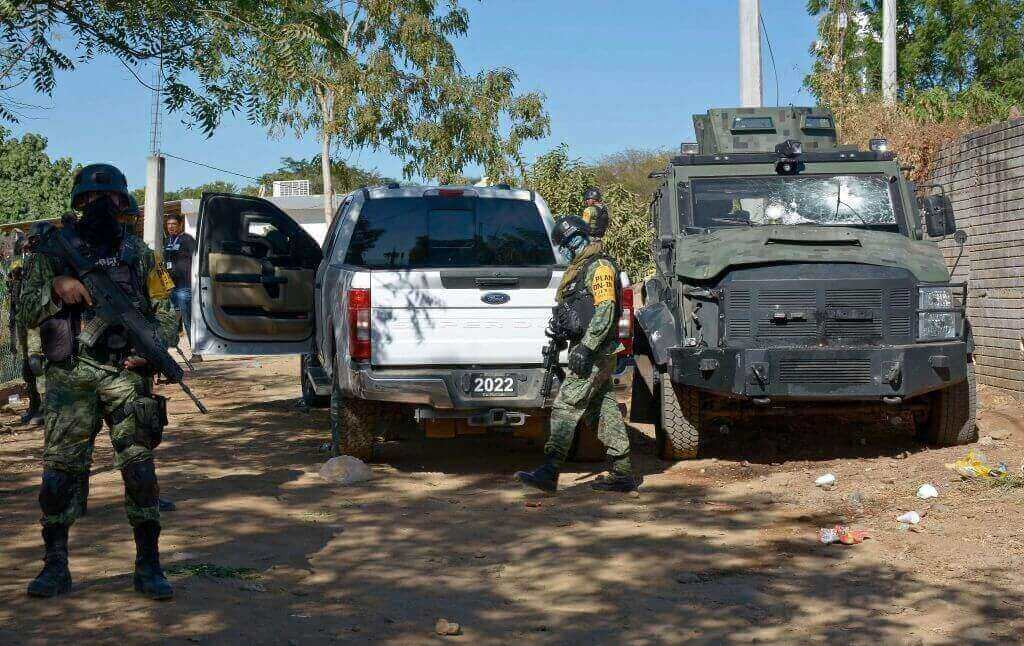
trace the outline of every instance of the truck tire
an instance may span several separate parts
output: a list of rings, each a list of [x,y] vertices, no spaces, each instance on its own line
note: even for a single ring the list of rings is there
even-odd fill
[[[967,444],[977,439],[976,419],[977,415],[977,403],[976,380],[972,361],[967,365],[967,380],[935,393],[932,400],[927,429],[927,440],[932,444],[944,447]]]
[[[682,460],[698,458],[703,423],[702,414],[702,396],[699,390],[691,387],[672,385],[668,372],[660,372],[658,392],[659,416],[655,427],[658,456],[665,460]]]
[[[332,455],[336,457],[340,455],[350,455],[366,462],[372,461],[374,454],[375,433],[378,418],[379,408],[375,402],[346,397],[342,394],[336,377],[332,382],[332,389],[330,399],[330,417],[332,441]]]
[[[329,406],[330,402],[330,396],[317,395],[307,374],[308,363],[311,355],[303,354],[300,361],[300,377],[302,400],[309,408],[325,408]]]

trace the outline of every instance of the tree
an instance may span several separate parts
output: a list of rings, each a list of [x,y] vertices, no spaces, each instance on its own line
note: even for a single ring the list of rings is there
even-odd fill
[[[673,155],[672,151],[661,149],[650,150],[636,149],[626,149],[626,150],[602,157],[595,164],[597,186],[617,184],[638,195],[645,196],[651,193],[658,183],[650,178],[650,173],[664,170]]]
[[[248,113],[252,120],[268,125],[272,132],[290,130],[298,134],[311,130],[318,132],[321,144],[320,160],[324,194],[333,194],[332,152],[337,148],[386,150],[406,160],[404,174],[448,181],[470,163],[482,164],[486,175],[497,180],[526,172],[520,152],[523,141],[546,136],[550,125],[540,94],[515,95],[516,74],[510,69],[489,70],[474,76],[465,76],[450,39],[467,34],[469,14],[453,0],[442,3],[438,0],[351,0],[338,4],[324,0],[311,1],[317,13],[337,28],[333,33],[294,27],[243,43],[251,65],[247,79]],[[325,218],[332,216],[330,200],[324,200]],[[230,44],[237,54],[238,41]]]
[[[977,118],[1002,118],[1011,105],[1024,105],[1024,4],[1019,0],[897,0],[897,71],[900,95],[909,102],[953,104],[953,111],[984,111]],[[816,57],[814,68],[806,82],[820,98],[831,91],[826,85],[831,80],[845,92],[875,93],[880,91],[881,67],[882,0],[808,0],[808,12],[819,18],[819,41],[812,50]],[[840,13],[849,16],[845,22],[839,19]],[[962,98],[960,109],[954,106]]]
[[[21,139],[10,137],[10,131],[0,125],[0,222],[12,222],[59,217],[70,208],[70,194],[74,175],[78,167],[68,158],[51,160],[46,153],[47,140],[42,136],[30,133],[23,135]]]
[[[295,31],[320,35],[329,50],[337,25],[310,0],[135,0],[128,2],[82,2],[78,0],[0,0],[0,120],[17,121],[22,104],[11,96],[10,90],[29,83],[36,92],[49,95],[56,85],[58,72],[71,70],[98,55],[114,56],[143,83],[135,67],[140,63],[160,60],[165,78],[165,102],[171,110],[185,110],[191,122],[199,125],[206,134],[212,133],[224,111],[244,109],[252,100],[243,81],[249,70],[248,49],[241,44],[257,39],[272,40],[276,33]]]
[[[646,195],[635,192],[617,182],[602,184],[603,196],[611,217],[609,227],[604,239],[608,250],[634,283],[642,280],[653,272],[651,245],[653,237]],[[553,150],[539,157],[527,171],[527,185],[545,198],[552,213],[556,215],[579,215],[584,207],[583,190],[596,184],[600,169],[570,157],[567,145],[563,144]]]

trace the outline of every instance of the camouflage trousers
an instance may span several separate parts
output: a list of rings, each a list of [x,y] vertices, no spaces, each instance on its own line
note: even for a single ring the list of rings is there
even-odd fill
[[[125,507],[129,521],[134,526],[146,520],[159,521],[157,498],[158,489],[152,465],[153,455],[152,450],[136,442],[136,418],[132,413],[137,399],[146,392],[143,378],[137,373],[102,364],[83,357],[76,357],[60,364],[49,364],[46,371],[45,432],[43,459],[45,469],[68,475],[76,482],[89,473],[95,441],[105,419],[108,423],[110,438],[115,450],[115,467],[122,471],[125,482]],[[59,496],[60,504],[44,506],[43,525],[72,524],[80,512],[80,491],[75,490],[72,495]],[[131,474],[141,471],[144,475],[142,486]]]
[[[37,377],[31,370],[29,366],[29,358],[30,354],[41,352],[38,334],[34,332],[30,334],[26,328],[19,325],[16,328],[16,337],[18,353],[22,367],[22,377],[27,389],[31,402],[36,403],[41,401],[41,397]]]
[[[573,443],[579,422],[585,418],[597,428],[598,438],[606,448],[614,473],[631,474],[629,437],[613,391],[612,377],[616,364],[616,355],[611,353],[597,358],[590,374],[585,378],[568,371],[553,404],[550,422],[550,431],[544,452],[561,467],[568,455]]]

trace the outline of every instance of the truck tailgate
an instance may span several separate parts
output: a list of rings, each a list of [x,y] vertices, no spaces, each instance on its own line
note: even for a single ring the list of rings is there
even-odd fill
[[[535,268],[524,271],[508,268],[497,272],[480,271],[476,277],[465,270],[455,272],[444,270],[376,271],[371,273],[371,316],[372,364],[380,366],[487,365],[536,364],[541,363],[541,350],[546,341],[544,330],[549,320],[561,271]]]

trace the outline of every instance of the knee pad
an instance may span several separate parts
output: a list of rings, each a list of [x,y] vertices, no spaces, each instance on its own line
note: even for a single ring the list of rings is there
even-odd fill
[[[71,474],[61,471],[44,468],[39,496],[40,507],[44,514],[51,516],[58,515],[64,512],[73,501],[77,478]]]
[[[132,463],[122,468],[122,473],[127,495],[133,503],[140,507],[152,507],[157,506],[159,497],[159,489],[153,460],[146,460]]]

